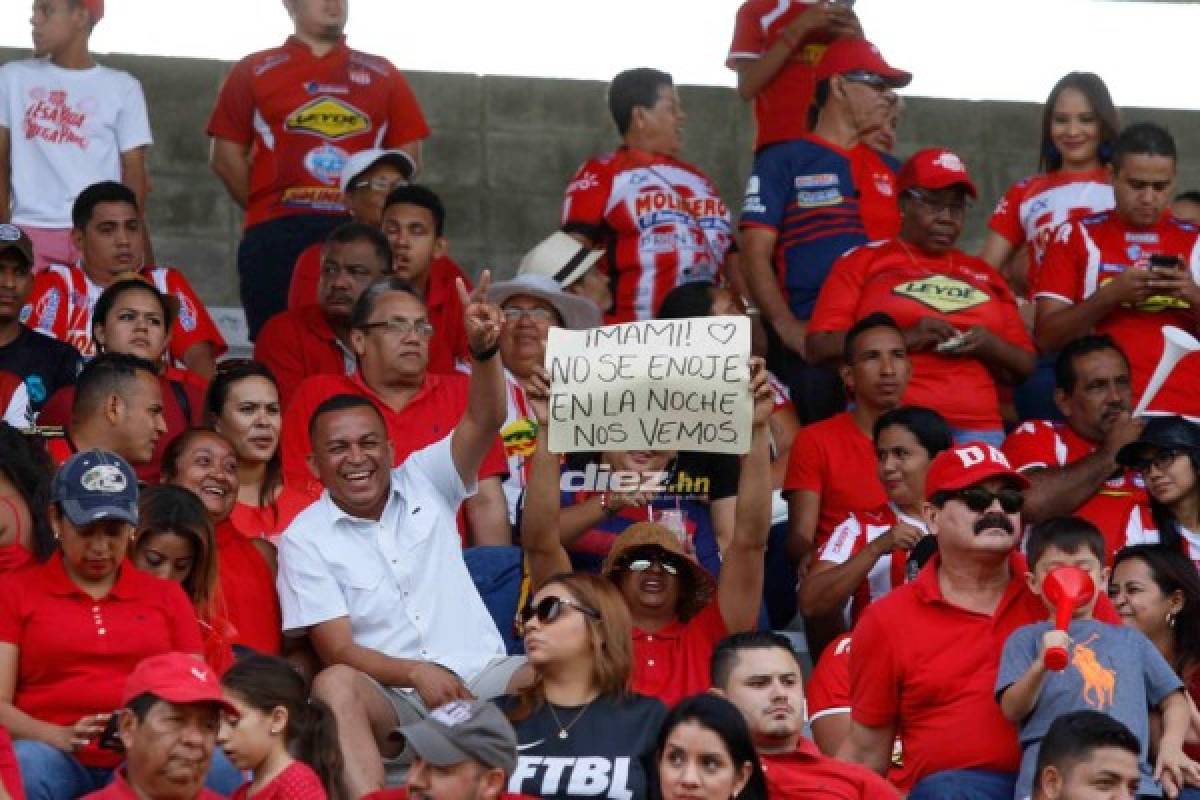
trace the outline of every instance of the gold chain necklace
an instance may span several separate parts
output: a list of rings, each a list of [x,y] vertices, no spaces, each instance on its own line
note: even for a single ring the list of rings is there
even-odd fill
[[[557,727],[559,728],[558,739],[567,739],[569,736],[569,731],[581,718],[595,699],[588,701],[569,723],[565,727],[561,722],[554,708],[553,704],[547,701],[547,706]]]

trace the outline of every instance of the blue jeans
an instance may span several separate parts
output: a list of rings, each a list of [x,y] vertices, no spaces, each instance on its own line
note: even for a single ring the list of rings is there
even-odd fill
[[[14,749],[18,761],[27,800],[73,800],[105,786],[112,778],[113,770],[105,768],[91,768],[83,766],[73,756],[45,743],[29,740],[15,740]],[[230,796],[245,779],[220,748],[214,748],[212,761],[205,783],[206,787],[222,795]]]
[[[1015,793],[1016,773],[1005,773],[986,770],[973,769],[971,770],[949,770],[931,774],[918,782],[908,796],[908,800],[1011,800]]]
[[[981,442],[1000,448],[1005,438],[1003,428],[991,429],[967,429],[951,426],[950,433],[955,445],[962,445],[972,441]]]

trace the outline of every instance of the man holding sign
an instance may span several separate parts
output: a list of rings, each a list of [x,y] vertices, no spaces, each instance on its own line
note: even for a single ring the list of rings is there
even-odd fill
[[[763,568],[770,523],[770,494],[769,419],[775,401],[760,358],[750,360],[750,380],[733,401],[749,418],[749,452],[741,457],[733,537],[723,551],[718,581],[690,555],[688,541],[660,523],[644,522],[630,526],[614,542],[601,571],[617,585],[632,615],[634,626],[634,691],[658,697],[669,705],[687,695],[706,690],[709,684],[708,659],[715,644],[730,633],[752,629],[756,624],[762,593]],[[572,568],[560,536],[560,506],[558,488],[558,461],[548,445],[555,435],[549,374],[542,370],[529,397],[538,422],[550,424],[550,432],[540,431],[530,470],[521,535],[535,589],[553,575]],[[747,420],[722,420],[713,415],[712,424],[728,421],[731,429],[738,430]],[[744,376],[747,351],[743,351],[737,366]],[[685,379],[674,388],[687,392]],[[695,324],[690,335],[698,336]]]

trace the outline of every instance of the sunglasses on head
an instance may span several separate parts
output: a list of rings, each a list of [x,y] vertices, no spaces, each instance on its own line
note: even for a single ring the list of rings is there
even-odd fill
[[[649,553],[634,553],[622,560],[621,567],[632,572],[639,573],[648,571],[656,564],[667,574],[674,576],[678,575],[682,567],[681,563],[678,558],[672,555],[656,552]]]
[[[533,605],[525,607],[520,614],[520,619],[522,627],[526,626],[535,616],[540,624],[545,625],[553,622],[558,619],[566,608],[572,608],[594,619],[600,619],[600,614],[595,610],[569,600],[553,596],[547,596],[537,603]]]
[[[999,501],[1002,510],[1009,514],[1018,512],[1023,507],[1024,496],[1020,489],[1008,487],[993,491],[976,486],[959,490],[955,494],[972,512],[981,513],[990,508],[995,501]]]

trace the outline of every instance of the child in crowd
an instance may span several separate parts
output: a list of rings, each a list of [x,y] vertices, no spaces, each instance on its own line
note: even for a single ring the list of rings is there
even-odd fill
[[[329,708],[318,699],[310,699],[306,681],[288,662],[272,656],[252,655],[237,662],[222,678],[227,700],[240,712],[236,718],[223,717],[218,742],[236,767],[253,773],[253,778],[234,793],[231,800],[242,800],[251,796],[258,800],[323,800],[341,797],[342,760],[338,746],[336,722]]]
[[[1200,767],[1181,751],[1189,720],[1189,705],[1179,678],[1147,638],[1133,628],[1104,624],[1092,618],[1096,601],[1107,585],[1110,571],[1105,566],[1105,542],[1095,526],[1075,516],[1048,520],[1032,528],[1026,546],[1031,573],[1026,574],[1031,590],[1044,600],[1053,618],[1054,607],[1042,590],[1049,572],[1069,565],[1088,573],[1095,587],[1092,597],[1075,612],[1067,632],[1055,630],[1053,620],[1019,627],[1006,641],[997,678],[996,695],[1005,716],[1018,725],[1023,753],[1016,794],[1017,800],[1031,797],[1039,747],[1051,723],[1062,714],[1087,709],[1103,712],[1127,725],[1142,743],[1140,796],[1161,797],[1163,788],[1174,798],[1186,778],[1200,778]],[[1157,763],[1152,773],[1148,759],[1150,706],[1157,706],[1162,716],[1162,733],[1157,742]],[[1069,664],[1062,672],[1050,672],[1045,665],[1045,653],[1056,646],[1068,650]]]

